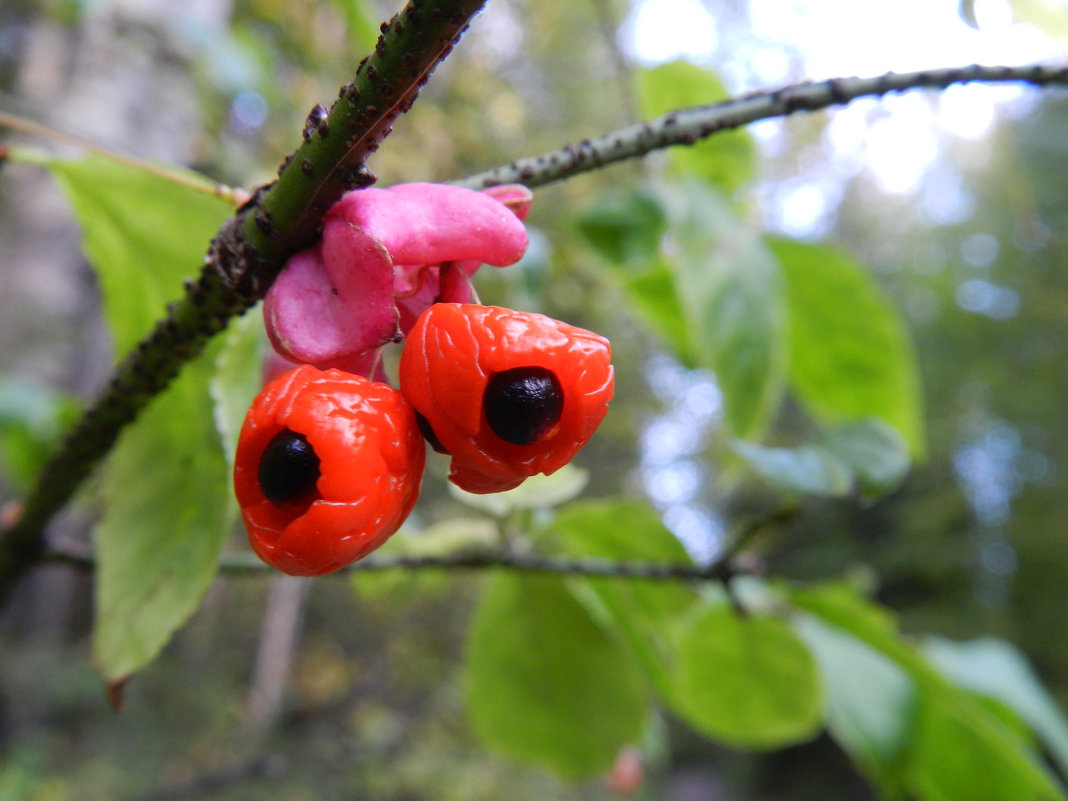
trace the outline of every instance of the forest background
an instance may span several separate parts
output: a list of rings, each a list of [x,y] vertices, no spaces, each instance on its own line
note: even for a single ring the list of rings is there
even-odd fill
[[[227,529],[223,570],[187,621],[154,619],[158,642],[131,641],[84,562],[92,526],[123,491],[121,465],[96,476],[49,533],[65,564],[40,565],[16,587],[0,621],[0,798],[36,800],[194,798],[305,799],[604,798],[620,792],[665,799],[1060,798],[1068,741],[1068,638],[1064,638],[1065,369],[1067,103],[1063,89],[996,83],[857,100],[844,107],[767,121],[536,189],[530,253],[518,267],[478,273],[482,300],[546,313],[606,334],[614,344],[618,394],[606,423],[570,469],[516,497],[479,501],[447,490],[444,463],[432,461],[416,517],[383,554],[436,558],[474,552],[598,556],[634,562],[686,560],[668,530],[702,563],[744,538],[731,594],[715,581],[670,586],[687,597],[663,602],[664,584],[601,584],[500,568],[367,571],[304,582],[249,568],[240,531]],[[985,64],[1063,63],[1068,54],[1068,13],[1057,2],[836,3],[492,0],[369,164],[383,185],[416,180],[453,181],[679,108],[807,81]],[[332,101],[397,7],[367,2],[14,2],[0,7],[0,110],[145,161],[189,167],[225,185],[250,188],[272,179],[281,157],[298,145],[308,108]],[[84,148],[14,124],[0,183],[0,499],[22,498],[59,436],[181,285],[125,290],[134,321],[123,329],[100,310],[124,279],[93,258],[109,248],[106,217],[142,207],[147,225],[133,251],[143,255],[193,236],[166,216],[188,201],[175,185],[99,156],[80,172],[54,159],[83,156]],[[218,393],[231,401],[253,386],[254,312],[210,356],[243,366]],[[703,313],[722,301],[722,270],[756,316],[724,342]],[[499,679],[508,664],[560,690],[556,707]],[[110,520],[122,543],[166,528],[160,519]],[[669,669],[634,646],[660,622]],[[795,325],[777,356],[781,308],[760,303],[783,291]],[[157,461],[163,485],[174,470],[163,450],[125,466],[127,479]],[[769,707],[719,718],[722,705],[741,696]],[[524,637],[541,662],[515,663],[507,645]],[[116,715],[104,689],[134,670]],[[780,645],[770,659],[744,657],[752,642]],[[191,246],[193,276],[214,228]],[[604,644],[595,656],[575,645],[583,638]],[[709,301],[703,310],[685,306],[687,293]]]

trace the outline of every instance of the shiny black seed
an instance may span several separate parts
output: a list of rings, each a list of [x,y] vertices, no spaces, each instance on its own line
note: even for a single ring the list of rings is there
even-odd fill
[[[563,394],[556,376],[550,371],[540,367],[532,366],[515,368],[494,374],[487,384],[483,397],[483,407],[487,422],[496,435],[507,442],[518,445],[530,445],[549,433],[558,422],[563,410]]]
[[[273,503],[279,505],[302,500],[314,492],[320,473],[320,460],[304,435],[285,429],[277,434],[266,447],[260,461],[258,476],[260,488],[266,498]]]
[[[436,452],[443,454],[448,454],[448,451],[441,443],[428,420],[420,413],[416,410],[415,414],[418,428],[425,439]]]

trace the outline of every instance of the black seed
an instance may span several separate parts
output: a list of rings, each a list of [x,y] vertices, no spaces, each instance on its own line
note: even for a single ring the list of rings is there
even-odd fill
[[[418,427],[423,436],[435,451],[442,454],[448,454],[448,451],[441,443],[428,420],[420,412],[415,412]]]
[[[320,473],[320,460],[304,435],[285,429],[277,434],[266,447],[261,458],[258,475],[260,488],[266,498],[274,504],[279,505],[302,500],[314,492]]]
[[[558,422],[563,410],[563,394],[559,383],[553,372],[540,367],[532,366],[515,368],[494,374],[488,382],[483,398],[483,407],[487,422],[495,434],[507,442],[518,445],[529,445],[546,436]]]

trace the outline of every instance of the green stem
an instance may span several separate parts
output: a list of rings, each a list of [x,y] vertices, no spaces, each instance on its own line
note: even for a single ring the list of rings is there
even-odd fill
[[[410,0],[405,9],[383,26],[375,51],[360,63],[352,82],[343,87],[330,112],[318,106],[309,116],[303,134],[304,144],[283,162],[276,182],[261,188],[215,236],[198,280],[187,284],[185,297],[168,307],[167,315],[117,368],[108,387],[76,424],[46,466],[14,522],[0,537],[0,601],[6,596],[17,579],[44,555],[43,529],[54,514],[68,501],[96,463],[112,448],[121,431],[233,317],[241,314],[261,298],[291,255],[314,241],[325,212],[345,191],[374,182],[364,163],[390,131],[396,118],[409,109],[434,67],[443,60],[486,0]]]
[[[532,188],[548,184],[676,145],[690,145],[721,131],[739,128],[757,121],[787,116],[800,111],[815,111],[846,104],[863,96],[877,96],[919,88],[943,89],[953,84],[973,82],[1022,82],[1037,86],[1059,85],[1068,87],[1068,66],[1028,66],[1020,67],[971,65],[966,67],[888,74],[872,78],[846,78],[796,85],[704,106],[676,110],[651,120],[535,156],[518,159],[510,163],[458,181],[457,185],[479,189],[501,184],[520,183]]]

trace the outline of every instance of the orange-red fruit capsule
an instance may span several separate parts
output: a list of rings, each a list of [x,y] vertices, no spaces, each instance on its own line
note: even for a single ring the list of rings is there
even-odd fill
[[[377,548],[400,527],[417,500],[426,452],[413,410],[398,391],[389,386],[335,369],[323,371],[304,364],[268,384],[250,407],[241,432],[235,462],[235,490],[252,547],[265,562],[291,575],[313,576],[335,571]]]
[[[424,433],[436,449],[451,455],[450,480],[462,489],[476,493],[490,493],[514,488],[530,475],[553,472],[568,463],[593,434],[606,413],[615,388],[610,345],[604,337],[539,314],[474,304],[436,303],[424,311],[408,335],[400,361],[400,389],[419,415]]]

